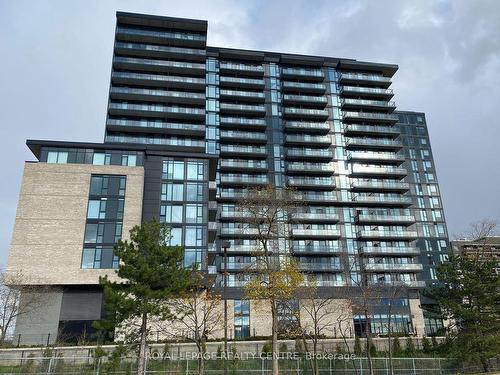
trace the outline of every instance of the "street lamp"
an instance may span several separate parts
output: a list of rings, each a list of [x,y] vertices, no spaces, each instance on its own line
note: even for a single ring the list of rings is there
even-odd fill
[[[227,265],[227,250],[231,245],[229,241],[224,241],[221,246],[223,247],[224,261],[223,287],[224,312],[224,370],[224,374],[227,375],[227,361],[228,349],[227,345],[228,335],[228,326],[227,319],[228,321],[227,306]]]

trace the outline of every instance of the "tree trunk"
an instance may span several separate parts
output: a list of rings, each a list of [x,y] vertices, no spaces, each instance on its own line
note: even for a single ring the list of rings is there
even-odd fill
[[[388,327],[388,344],[389,364],[389,373],[390,375],[394,375],[393,362],[393,353],[392,340],[391,321],[391,310],[389,310]]]
[[[200,355],[198,361],[198,374],[200,375],[204,375],[204,368],[205,362],[204,364],[205,345],[203,339],[204,338],[202,338],[198,348],[199,349],[199,353]]]
[[[272,300],[271,302],[272,308],[272,361],[272,375],[279,375],[279,370],[278,357],[279,353],[278,342],[278,325],[277,308],[276,301]]]
[[[370,375],[374,375],[371,354],[371,338],[369,322],[368,317],[368,312],[369,311],[365,310],[365,324],[366,344],[366,349],[368,362],[369,372]]]
[[[139,354],[137,371],[137,375],[144,375],[146,370],[145,365],[146,361],[147,339],[147,313],[143,313],[142,317],[142,321],[140,331],[140,341]]]
[[[316,375],[319,373],[318,368],[317,350],[317,346],[318,336],[316,332],[315,335],[313,343],[313,361],[314,367],[313,374]]]

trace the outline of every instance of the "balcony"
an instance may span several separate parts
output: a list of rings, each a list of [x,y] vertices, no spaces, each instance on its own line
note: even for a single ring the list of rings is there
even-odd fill
[[[224,113],[239,113],[244,112],[249,114],[260,115],[265,115],[266,109],[264,105],[237,104],[231,103],[220,103],[220,110],[221,114]]]
[[[304,262],[300,262],[298,263],[298,267],[301,271],[310,272],[339,272],[343,270],[343,268],[341,264],[331,263],[309,262],[305,263]]]
[[[205,64],[201,63],[185,62],[166,60],[149,59],[119,56],[115,56],[113,59],[113,67],[116,69],[122,69],[139,70],[151,72],[172,73],[179,73],[200,76],[205,76]]]
[[[283,110],[283,116],[290,118],[298,118],[309,117],[316,118],[327,119],[329,115],[329,111],[325,109],[326,110],[303,108],[285,107]]]
[[[393,111],[396,107],[395,102],[391,101],[369,100],[358,99],[348,98],[341,99],[341,104],[342,108],[371,108],[376,109]]]
[[[346,146],[352,148],[383,149],[398,150],[402,148],[403,146],[401,142],[397,140],[388,139],[380,138],[349,138],[347,141]]]
[[[169,134],[190,135],[205,136],[205,125],[201,124],[175,123],[158,120],[131,120],[108,118],[106,124],[108,130],[127,132],[136,131],[142,133],[164,133]]]
[[[345,127],[345,133],[348,135],[354,134],[355,135],[368,135],[385,136],[395,138],[397,138],[400,134],[399,128],[392,126],[366,125],[350,124]]]
[[[333,151],[329,149],[321,150],[323,149],[300,148],[287,148],[286,153],[287,157],[291,158],[312,159],[320,159],[329,160],[333,158]]]
[[[220,92],[220,97],[224,99],[237,99],[243,101],[265,102],[265,94],[262,92],[237,90],[221,89]]]
[[[395,114],[383,113],[372,112],[368,112],[342,111],[342,115],[344,120],[360,120],[368,122],[383,122],[396,123],[399,121],[399,117]]]
[[[313,204],[329,204],[335,202],[337,202],[337,198],[336,194],[328,193],[320,193],[304,192],[299,193],[293,193],[293,199],[299,202],[307,202]]]
[[[323,80],[324,76],[323,70],[319,69],[315,69],[293,68],[283,68],[281,73],[282,77],[286,77],[305,78],[317,80]]]
[[[315,144],[325,146],[329,146],[332,142],[330,136],[326,135],[315,135],[317,136],[311,135],[303,134],[301,135],[286,135],[285,142],[287,144],[310,144],[314,145]]]
[[[115,44],[115,53],[147,57],[172,58],[176,58],[187,59],[197,61],[205,61],[206,57],[206,53],[205,49],[196,49],[179,47],[155,45],[148,44],[120,42],[116,41]]]
[[[221,189],[218,193],[218,194],[217,198],[223,200],[227,200],[231,201],[236,200],[247,197],[249,193],[248,192],[247,190],[243,189]]]
[[[390,281],[384,281],[372,280],[368,283],[371,285],[379,285],[382,287],[392,286],[397,287],[405,287],[410,288],[421,289],[426,287],[426,285],[425,281],[413,280],[408,280],[404,281],[400,280]]]
[[[333,190],[335,187],[335,182],[332,178],[324,177],[309,178],[301,177],[289,177],[287,181],[289,186],[301,188],[306,188],[322,190]]]
[[[419,249],[415,247],[410,246],[402,247],[382,247],[366,246],[362,246],[359,250],[360,254],[369,255],[391,255],[412,256],[419,255],[420,253]]]
[[[371,161],[381,163],[393,163],[400,164],[405,161],[405,156],[400,154],[385,152],[378,152],[358,151],[348,152],[348,160],[359,161]]]
[[[283,102],[285,103],[294,104],[301,104],[305,103],[313,105],[316,105],[324,107],[327,103],[328,101],[326,97],[322,96],[299,95],[284,94],[283,98]]]
[[[288,92],[302,92],[307,93],[305,92],[316,93],[324,93],[326,90],[326,85],[321,83],[306,83],[302,82],[282,81],[282,87],[283,91]]]
[[[382,180],[370,179],[366,180],[358,179],[354,179],[351,183],[351,188],[354,190],[367,190],[371,191],[375,190],[396,191],[408,191],[410,187],[409,183],[405,182],[389,180]]]
[[[222,210],[220,213],[220,219],[223,220],[228,220],[232,221],[236,219],[247,219],[250,217],[249,213],[240,211],[233,210],[233,211]]]
[[[261,65],[254,65],[237,63],[225,62],[221,62],[219,68],[221,73],[240,73],[245,75],[260,76],[264,75],[264,67]]]
[[[221,145],[220,154],[224,156],[225,155],[239,156],[240,155],[244,156],[267,157],[267,151],[265,146],[256,146],[234,145]]]
[[[220,122],[221,126],[241,127],[262,129],[267,126],[265,119],[256,119],[252,118],[236,117],[220,116]]]
[[[148,30],[130,27],[121,26],[117,26],[116,31],[116,36],[120,39],[140,42],[163,43],[171,45],[174,44],[188,45],[192,46],[203,47],[206,45],[206,35],[186,32]]]
[[[120,72],[116,72],[112,72],[112,82],[116,84],[127,84],[151,86],[175,88],[179,88],[205,89],[205,78],[198,78],[166,75],[148,74],[142,73]]]
[[[304,284],[305,286],[322,287],[342,287],[346,286],[346,285],[345,281],[341,280],[314,280],[316,279],[309,280],[305,279]]]
[[[291,236],[294,238],[316,238],[335,239],[341,237],[340,230],[336,229],[315,229],[303,228],[299,229],[295,228],[292,231]]]
[[[343,252],[343,249],[339,247],[328,246],[316,245],[308,245],[306,246],[294,246],[293,251],[294,255],[300,256],[305,255],[318,255],[316,256],[335,254],[339,254]]]
[[[288,162],[287,165],[287,173],[302,174],[313,174],[318,175],[316,174],[332,175],[334,172],[334,165],[331,163],[314,163],[292,162]]]
[[[342,96],[351,95],[369,97],[380,97],[388,99],[392,98],[394,94],[392,89],[378,88],[363,87],[355,86],[342,86],[340,92]]]
[[[288,131],[306,132],[323,133],[328,133],[330,130],[330,124],[327,122],[311,122],[289,121],[285,121],[285,129]]]
[[[220,230],[220,234],[221,236],[234,237],[252,237],[258,235],[258,230],[255,228],[241,227],[243,228],[225,227],[221,227]]]
[[[263,171],[267,170],[268,166],[266,161],[252,160],[240,160],[224,159],[220,159],[219,164],[221,170],[248,170]]]
[[[363,239],[399,239],[412,240],[418,237],[417,231],[405,230],[385,230],[383,231],[360,229],[357,234],[358,238]]]
[[[105,140],[106,143],[134,143],[156,145],[169,146],[172,150],[179,151],[178,148],[179,147],[196,149],[197,152],[203,151],[205,148],[205,140],[197,140],[189,138],[164,137],[148,137],[144,136],[124,135],[106,135]]]
[[[341,73],[340,78],[340,82],[344,84],[346,83],[357,84],[370,84],[387,87],[391,85],[391,78],[379,75],[372,74],[352,73]]]
[[[411,197],[402,196],[390,197],[392,196],[374,195],[356,195],[352,197],[352,201],[359,204],[365,205],[378,206],[378,205],[383,206],[396,206],[407,207],[412,205],[412,201]]]
[[[205,109],[200,108],[177,106],[172,106],[157,104],[135,104],[120,102],[110,102],[108,108],[110,114],[115,115],[128,116],[128,115],[158,117],[163,118],[167,116],[170,118],[189,119],[203,120],[205,117]]]
[[[221,87],[245,87],[263,89],[264,87],[264,80],[262,79],[244,78],[238,77],[220,76],[220,83]]]
[[[356,217],[356,222],[363,224],[381,224],[410,225],[416,222],[414,215],[397,215],[395,214],[381,215],[365,213],[359,213]]]
[[[335,213],[326,213],[304,212],[294,212],[291,219],[294,222],[312,223],[316,222],[321,223],[333,223],[339,221],[339,215]]]
[[[267,137],[265,133],[257,132],[234,131],[230,130],[222,130],[220,133],[220,140],[226,140],[235,141],[247,143],[267,143]]]
[[[421,272],[423,268],[422,264],[414,263],[416,264],[411,264],[405,263],[407,264],[387,263],[367,263],[364,267],[365,271],[376,272],[386,271],[389,272]]]
[[[232,175],[226,174],[221,174],[220,179],[220,185],[241,185],[245,186],[254,185],[264,185],[268,184],[268,180],[267,175],[254,175],[236,174]]]
[[[110,96],[112,99],[127,100],[133,100],[135,101],[140,100],[154,102],[162,102],[177,103],[190,104],[205,105],[205,93],[174,91],[158,89],[148,89],[125,87],[120,87],[112,86],[110,90]]]
[[[361,175],[374,176],[396,176],[401,178],[407,175],[407,169],[403,168],[388,166],[368,166],[356,164],[352,164],[352,175],[355,176]]]
[[[248,271],[255,270],[257,269],[256,264],[256,262],[227,262],[227,264],[225,264],[223,260],[220,265],[220,271]]]

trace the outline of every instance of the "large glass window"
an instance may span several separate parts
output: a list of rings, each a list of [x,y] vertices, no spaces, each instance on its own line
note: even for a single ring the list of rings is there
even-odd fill
[[[161,200],[172,201],[182,201],[183,199],[183,184],[165,183],[163,183],[162,186]]]
[[[186,223],[203,223],[204,219],[204,205],[200,204],[187,204],[186,207]]]
[[[182,245],[182,228],[171,228],[170,234],[169,245],[172,246]]]
[[[104,219],[106,216],[106,205],[107,201],[105,200],[89,200],[87,216],[88,219]]]
[[[83,248],[81,268],[84,269],[105,269],[118,268],[119,264],[119,259],[114,255],[112,247],[108,247],[96,246],[97,247],[87,248]]]
[[[250,302],[246,300],[234,300],[234,335],[235,339],[245,338],[250,336]]]
[[[109,165],[111,160],[111,154],[109,153],[94,153],[93,155],[93,159],[92,164],[97,165]]]
[[[182,223],[183,221],[183,206],[181,205],[162,205],[160,209],[160,220],[161,222],[172,223]]]
[[[204,162],[190,161],[187,164],[187,179],[190,180],[197,180],[201,181],[205,179],[204,172]]]
[[[67,163],[68,157],[68,152],[54,151],[49,151],[47,155],[47,163],[56,163],[63,164]]]
[[[197,226],[189,226],[185,228],[185,246],[199,247],[204,246],[204,232],[203,227]]]
[[[163,178],[166,179],[170,179],[183,180],[184,178],[184,163],[185,162],[181,161],[168,160],[164,162],[163,167]]]
[[[204,199],[204,190],[205,184],[197,183],[187,183],[186,186],[186,200],[189,201],[203,201]]]

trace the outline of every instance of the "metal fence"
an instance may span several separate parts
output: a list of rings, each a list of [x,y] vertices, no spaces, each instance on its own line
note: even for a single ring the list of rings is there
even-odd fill
[[[135,359],[131,357],[118,358],[115,362],[105,357],[101,358],[85,357],[66,357],[54,356],[46,357],[5,358],[0,360],[0,374],[47,374],[59,375],[80,374],[84,375],[115,374],[133,374],[136,369]],[[454,359],[438,358],[394,358],[392,362],[393,374],[398,375],[439,375],[463,373]],[[205,374],[210,375],[224,375],[224,366],[227,366],[227,373],[235,375],[251,374],[260,375],[271,375],[271,359],[258,357],[244,360],[240,359],[225,361],[221,359],[211,359],[205,361]],[[180,359],[148,358],[146,374],[192,375],[198,373],[198,361],[194,359]],[[353,359],[322,359],[318,361],[319,375],[336,375],[340,374],[359,375],[369,375],[367,358],[355,358]],[[311,368],[312,362],[304,358],[295,359],[280,359],[280,375],[308,375],[313,373]],[[389,358],[373,358],[374,375],[389,375]]]

